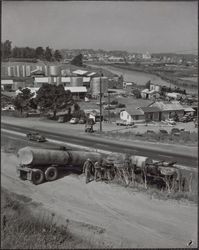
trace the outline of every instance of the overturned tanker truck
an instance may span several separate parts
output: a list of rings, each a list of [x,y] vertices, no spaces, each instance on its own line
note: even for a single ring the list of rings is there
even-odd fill
[[[19,164],[17,167],[17,173],[20,179],[24,180],[28,180],[37,185],[45,181],[53,181],[57,179],[60,170],[66,169],[66,170],[70,167],[82,170],[83,165],[88,158],[93,162],[101,160],[102,154],[95,152],[82,151],[78,151],[66,150],[68,151],[59,150],[45,149],[29,147],[24,147],[19,150],[17,156],[18,156]]]

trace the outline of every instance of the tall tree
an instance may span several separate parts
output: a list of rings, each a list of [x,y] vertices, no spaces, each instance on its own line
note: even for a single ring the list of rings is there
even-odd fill
[[[48,84],[43,84],[43,85],[37,92],[36,100],[36,104],[42,108],[45,112],[51,111],[53,112],[53,116],[55,119],[57,111],[62,110],[68,108],[70,108],[74,102],[70,91],[65,91],[63,85],[57,85],[59,86]]]
[[[41,47],[37,47],[35,51],[35,54],[36,58],[41,59],[45,58],[44,57],[45,52],[43,48],[44,47],[39,46]]]
[[[83,56],[84,55],[80,54],[76,56],[72,59],[71,64],[77,66],[83,66]]]
[[[62,56],[59,50],[55,50],[54,55],[54,57],[56,61],[60,61],[62,58]]]
[[[15,97],[14,102],[14,106],[17,107],[15,108],[21,112],[21,114],[22,114],[24,110],[29,108],[30,104],[30,101],[34,95],[34,93],[31,93],[30,89],[28,88],[23,88],[25,89],[20,89],[20,93]]]
[[[10,57],[11,56],[11,52],[12,46],[11,47],[12,42],[9,40],[4,41],[6,42],[1,43],[1,54],[2,58],[6,59]]]
[[[48,47],[46,47],[45,54],[45,59],[48,61],[52,61],[52,50]]]

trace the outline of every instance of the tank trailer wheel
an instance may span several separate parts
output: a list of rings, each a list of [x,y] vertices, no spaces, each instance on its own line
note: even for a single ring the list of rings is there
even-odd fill
[[[24,181],[28,179],[27,178],[25,174],[26,173],[24,173],[20,171],[19,178]]]
[[[45,177],[47,181],[53,181],[57,179],[58,175],[58,173],[57,168],[53,167],[49,167],[45,172]]]
[[[32,170],[32,183],[36,185],[43,183],[44,179],[44,173],[39,169],[36,169]]]

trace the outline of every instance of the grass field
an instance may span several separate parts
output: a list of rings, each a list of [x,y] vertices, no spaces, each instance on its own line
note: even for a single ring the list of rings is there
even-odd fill
[[[55,223],[54,214],[51,214],[43,212],[38,215],[33,215],[32,210],[37,208],[37,204],[31,202],[31,199],[21,195],[14,194],[3,188],[1,190],[1,249],[71,249],[80,248],[91,249],[97,247],[92,244],[70,233],[70,230],[67,225],[65,226],[59,226]]]

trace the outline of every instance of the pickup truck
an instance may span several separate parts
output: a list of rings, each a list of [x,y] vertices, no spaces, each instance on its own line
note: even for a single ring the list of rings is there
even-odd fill
[[[117,120],[116,123],[117,126],[133,126],[134,124],[134,122],[130,122],[125,120]]]

